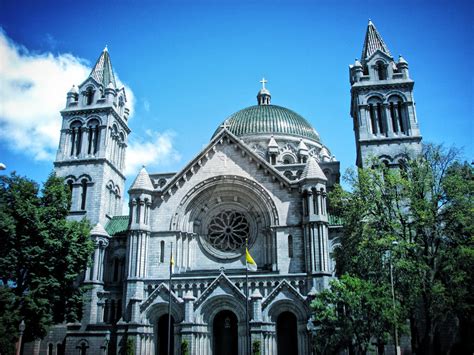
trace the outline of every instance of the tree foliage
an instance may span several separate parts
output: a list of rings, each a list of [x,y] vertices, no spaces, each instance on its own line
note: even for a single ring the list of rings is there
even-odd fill
[[[336,354],[349,347],[351,353],[365,354],[369,349],[372,339],[383,346],[388,333],[392,331],[399,318],[398,309],[391,307],[392,303],[390,291],[385,284],[377,285],[372,282],[344,274],[339,280],[332,280],[330,288],[321,292],[311,304],[314,313],[312,320],[315,327],[315,340],[314,344],[316,353],[321,354]]]
[[[358,173],[350,172],[346,178],[352,189],[351,193],[344,191],[339,187],[331,195],[331,206],[344,220],[343,237],[335,253],[337,272],[340,276],[346,273],[378,284],[389,282],[386,253],[392,253],[394,263],[396,296],[404,311],[404,316],[410,320],[412,347],[416,353],[434,354],[435,345],[443,351],[441,344],[435,344],[443,332],[446,344],[447,333],[452,332],[451,343],[462,341],[465,347],[471,347],[462,336],[463,326],[472,330],[473,318],[473,285],[472,272],[474,264],[474,246],[472,234],[474,226],[474,182],[472,166],[458,162],[458,152],[454,149],[447,150],[440,146],[426,145],[422,155],[406,162],[401,169],[390,169],[382,165],[369,169],[359,169]]]
[[[0,309],[6,309],[13,319],[16,332],[12,332],[5,320],[9,316],[1,317],[0,338],[16,341],[18,325],[21,319],[25,320],[26,327],[24,335],[25,341],[45,336],[50,325],[54,323],[77,320],[81,315],[83,289],[78,286],[77,277],[86,267],[94,247],[89,237],[90,227],[87,221],[67,221],[70,204],[70,193],[63,180],[51,174],[41,190],[36,182],[12,173],[10,176],[0,176]]]

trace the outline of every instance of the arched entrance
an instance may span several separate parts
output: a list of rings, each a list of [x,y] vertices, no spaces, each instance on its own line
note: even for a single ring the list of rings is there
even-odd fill
[[[218,313],[215,317],[213,323],[213,349],[214,347],[213,355],[238,355],[238,333],[237,318],[233,311],[225,310]]]
[[[168,314],[164,314],[158,319],[157,336],[157,355],[168,355],[168,336],[169,318]],[[170,354],[174,354],[174,319],[171,315],[171,332],[170,343],[171,345],[170,350]]]
[[[298,354],[297,324],[297,320],[295,315],[291,312],[285,311],[280,314],[277,319],[277,343],[278,355],[294,354]]]

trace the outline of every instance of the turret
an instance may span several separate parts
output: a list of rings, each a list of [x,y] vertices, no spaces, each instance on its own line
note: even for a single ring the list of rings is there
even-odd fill
[[[271,101],[271,95],[269,91],[265,88],[265,85],[268,81],[263,78],[261,78],[263,79],[259,82],[262,83],[262,89],[258,92],[257,97],[258,106],[259,105],[270,105]]]

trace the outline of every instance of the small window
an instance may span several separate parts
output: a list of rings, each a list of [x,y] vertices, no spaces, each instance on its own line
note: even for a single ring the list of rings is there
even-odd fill
[[[376,69],[379,81],[380,80],[386,80],[387,78],[387,70],[385,64],[382,62],[380,61],[376,63]]]
[[[164,261],[165,246],[165,242],[163,241],[161,241],[160,244],[160,262],[163,263]]]
[[[81,210],[85,210],[86,208],[87,190],[87,182],[84,178],[81,182],[81,187],[82,191],[81,196]]]
[[[53,355],[53,344],[49,343],[51,344],[48,344],[48,355]]]
[[[93,103],[94,93],[94,89],[93,91],[92,87],[88,87],[85,94],[86,98],[86,105],[90,105]]]
[[[292,235],[289,235],[288,238],[288,257],[291,258],[293,257],[293,239]]]

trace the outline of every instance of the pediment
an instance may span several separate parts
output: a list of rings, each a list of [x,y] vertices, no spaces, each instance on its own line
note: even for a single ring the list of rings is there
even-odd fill
[[[79,85],[79,91],[82,92],[87,86],[91,85],[95,87],[96,89],[102,87],[102,85],[96,81],[93,77],[88,77],[86,80]]]
[[[179,304],[183,302],[181,298],[177,297],[177,296],[174,292],[170,292],[168,285],[162,282],[149,296],[140,306],[140,311],[143,312],[154,304],[159,303],[169,303],[171,295],[171,301],[176,304]]]
[[[190,177],[205,165],[207,161],[213,158],[223,145],[233,145],[233,149],[244,157],[248,159],[249,164],[253,164],[259,169],[264,169],[265,173],[271,176],[273,182],[280,185],[281,188],[290,188],[297,185],[283,175],[270,164],[259,154],[251,149],[251,147],[234,135],[227,129],[225,128],[220,131],[202,151],[164,186],[161,192],[161,198],[164,199],[172,195],[186,184]]]
[[[297,290],[286,280],[283,280],[262,302],[262,309],[266,308],[270,304],[275,301],[282,300],[289,300],[296,301],[305,302],[306,298]]]
[[[220,296],[227,295],[235,298],[240,299],[245,302],[246,297],[238,287],[222,272],[210,285],[209,285],[195,302],[195,308],[197,308],[206,300],[215,296]]]
[[[368,58],[364,61],[370,65],[372,65],[379,59],[383,59],[388,62],[392,62],[394,61],[393,57],[392,57],[384,52],[380,49],[378,49]]]

